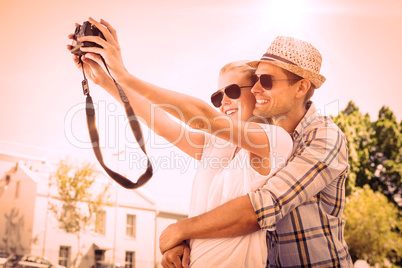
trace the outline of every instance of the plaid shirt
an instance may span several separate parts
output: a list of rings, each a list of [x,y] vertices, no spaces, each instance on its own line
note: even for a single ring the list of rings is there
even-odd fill
[[[294,142],[293,153],[286,163],[285,167],[275,173],[262,188],[253,193],[249,193],[250,198],[253,205],[261,228],[267,230],[268,262],[269,267],[353,267],[343,233],[345,223],[342,219],[342,214],[345,203],[345,182],[347,173],[349,169],[346,139],[342,132],[329,117],[320,116],[316,111],[314,106],[310,101],[308,111],[297,127],[293,135]]]

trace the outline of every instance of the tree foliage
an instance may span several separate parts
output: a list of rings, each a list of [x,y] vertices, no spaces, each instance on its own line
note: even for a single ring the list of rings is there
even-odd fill
[[[345,134],[348,144],[350,170],[346,187],[348,195],[352,193],[355,187],[362,187],[367,184],[374,190],[385,194],[390,201],[397,204],[402,192],[402,123],[398,123],[396,118],[392,111],[387,107],[383,106],[379,112],[378,120],[372,122],[368,114],[362,115],[357,106],[351,101],[346,108],[335,117],[334,121]]]
[[[60,225],[60,229],[77,236],[78,251],[73,263],[74,268],[82,255],[80,251],[81,246],[80,239],[81,233],[85,232],[87,227],[95,222],[94,218],[97,212],[101,211],[103,206],[110,205],[109,199],[110,195],[109,190],[111,185],[99,185],[96,187],[95,181],[97,173],[93,166],[89,164],[85,164],[80,167],[72,165],[62,161],[59,165],[54,177],[56,181],[58,197],[55,201],[50,203],[50,209],[54,214]]]
[[[98,189],[95,189],[94,184],[97,173],[92,165],[86,164],[81,167],[75,167],[72,165],[61,161],[55,175],[58,193],[61,202],[57,203],[51,203],[50,209],[51,208],[60,224],[60,228],[66,231],[66,232],[75,234],[84,230],[89,224],[93,223],[93,217],[97,211],[101,209],[101,207],[108,204],[109,186]]]
[[[384,106],[380,109],[377,121],[371,121],[368,114],[363,115],[352,101],[333,120],[345,134],[348,144],[350,169],[346,186],[346,193],[347,197],[344,215],[346,221],[345,238],[353,259],[366,259],[370,264],[381,263],[386,257],[394,263],[402,263],[402,208],[400,199],[402,194],[402,122],[398,124],[397,119],[389,108]]]
[[[375,145],[372,137],[376,134],[375,133],[372,127],[369,115],[367,114],[363,116],[356,105],[351,100],[345,110],[340,112],[337,117],[334,118],[334,121],[344,133],[348,144],[349,161],[350,169],[346,186],[346,193],[347,195],[351,194],[356,186],[360,186],[361,187],[366,184],[373,174],[373,168],[371,167],[370,158],[372,152]]]
[[[372,189],[380,191],[388,197],[388,199],[396,203],[395,197],[400,197],[402,194],[402,132],[401,124],[398,124],[395,116],[391,110],[386,107],[382,107],[380,111],[378,120],[373,124],[373,128],[376,134],[373,138],[376,145],[374,148],[371,159],[372,166],[375,167],[374,174],[369,183]]]
[[[363,259],[372,265],[383,262],[386,257],[394,263],[402,260],[402,237],[399,230],[402,230],[402,220],[399,216],[398,208],[379,192],[375,192],[367,185],[363,188],[358,188],[347,199],[347,204],[344,211],[344,218],[346,221],[345,234],[345,238],[349,247],[349,251],[353,259]]]

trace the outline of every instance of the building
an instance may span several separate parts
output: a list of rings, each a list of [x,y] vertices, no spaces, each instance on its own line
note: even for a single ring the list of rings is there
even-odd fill
[[[111,204],[102,208],[96,215],[96,222],[78,235],[70,234],[59,228],[59,224],[53,212],[49,209],[50,205],[59,202],[57,195],[57,188],[53,175],[58,163],[53,163],[48,160],[0,151],[0,249],[21,254],[30,254],[47,258],[52,262],[71,267],[77,255],[79,246],[82,255],[77,263],[76,267],[85,268],[93,267],[96,262],[113,264],[117,266],[143,268],[160,267],[161,255],[159,251],[158,241],[161,233],[166,226],[180,219],[187,217],[185,214],[172,211],[159,211],[157,202],[150,195],[138,190],[128,190],[116,185],[111,186]],[[111,181],[103,175],[96,182],[97,187],[104,187],[105,183]]]

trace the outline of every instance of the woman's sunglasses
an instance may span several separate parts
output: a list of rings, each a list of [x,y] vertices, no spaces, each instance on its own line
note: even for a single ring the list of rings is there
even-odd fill
[[[233,99],[237,99],[240,97],[242,88],[250,88],[254,86],[240,86],[236,84],[232,84],[227,86],[222,90],[224,91],[220,90],[216,92],[211,95],[211,101],[214,106],[218,108],[222,105],[223,96],[224,94],[230,98]]]

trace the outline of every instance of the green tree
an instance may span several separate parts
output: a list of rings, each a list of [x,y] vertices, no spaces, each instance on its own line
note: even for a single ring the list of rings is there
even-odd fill
[[[343,111],[333,118],[335,122],[345,134],[348,144],[350,169],[346,186],[347,203],[345,208],[344,217],[346,221],[345,236],[351,254],[354,259],[366,259],[370,264],[381,263],[386,257],[395,263],[401,264],[402,258],[402,222],[401,211],[401,204],[395,206],[402,193],[402,123],[398,123],[392,111],[387,107],[382,107],[379,112],[378,120],[372,122],[368,114],[363,115],[351,100]]]
[[[375,191],[379,191],[386,195],[389,200],[398,205],[401,210],[401,204],[398,204],[397,199],[401,198],[402,192],[402,122],[398,124],[397,120],[393,113],[389,108],[384,106],[380,109],[377,121],[371,122],[369,115],[363,115],[351,100],[345,109],[338,114],[333,120],[345,134],[348,144],[350,169],[346,186],[346,195],[352,194],[354,187],[362,187],[367,184]]]
[[[397,198],[401,198],[402,192],[402,126],[401,128],[402,121],[399,125],[396,118],[390,108],[383,106],[379,112],[378,120],[372,125],[375,132],[373,139],[376,145],[373,149],[370,161],[372,165],[375,169],[372,177],[369,183],[372,189],[379,191],[386,195],[388,199],[398,205]]]
[[[95,187],[95,181],[97,173],[93,166],[89,164],[85,164],[80,167],[61,161],[55,174],[58,196],[58,201],[50,203],[50,208],[59,222],[61,229],[68,233],[77,235],[78,252],[72,264],[75,268],[81,257],[81,241],[80,243],[81,234],[85,232],[87,227],[95,223],[94,217],[101,208],[106,205],[110,205],[109,200],[110,195],[109,191],[110,185],[99,187]]]
[[[397,207],[387,199],[384,195],[379,192],[375,192],[367,185],[363,188],[356,188],[353,194],[347,197],[346,206],[344,212],[344,219],[346,220],[345,233],[345,238],[349,247],[349,251],[353,260],[360,259],[365,259],[369,264],[382,263],[386,257],[393,263],[402,261],[402,237],[399,230],[402,230],[402,221]]]
[[[375,134],[370,118],[368,114],[364,115],[360,112],[357,106],[351,100],[345,109],[338,114],[333,120],[344,133],[348,144],[348,161],[350,166],[350,170],[348,175],[348,179],[346,183],[346,195],[351,194],[356,186],[363,187],[369,181],[373,174],[373,168],[370,162],[370,156],[373,150],[375,144],[372,138]]]

